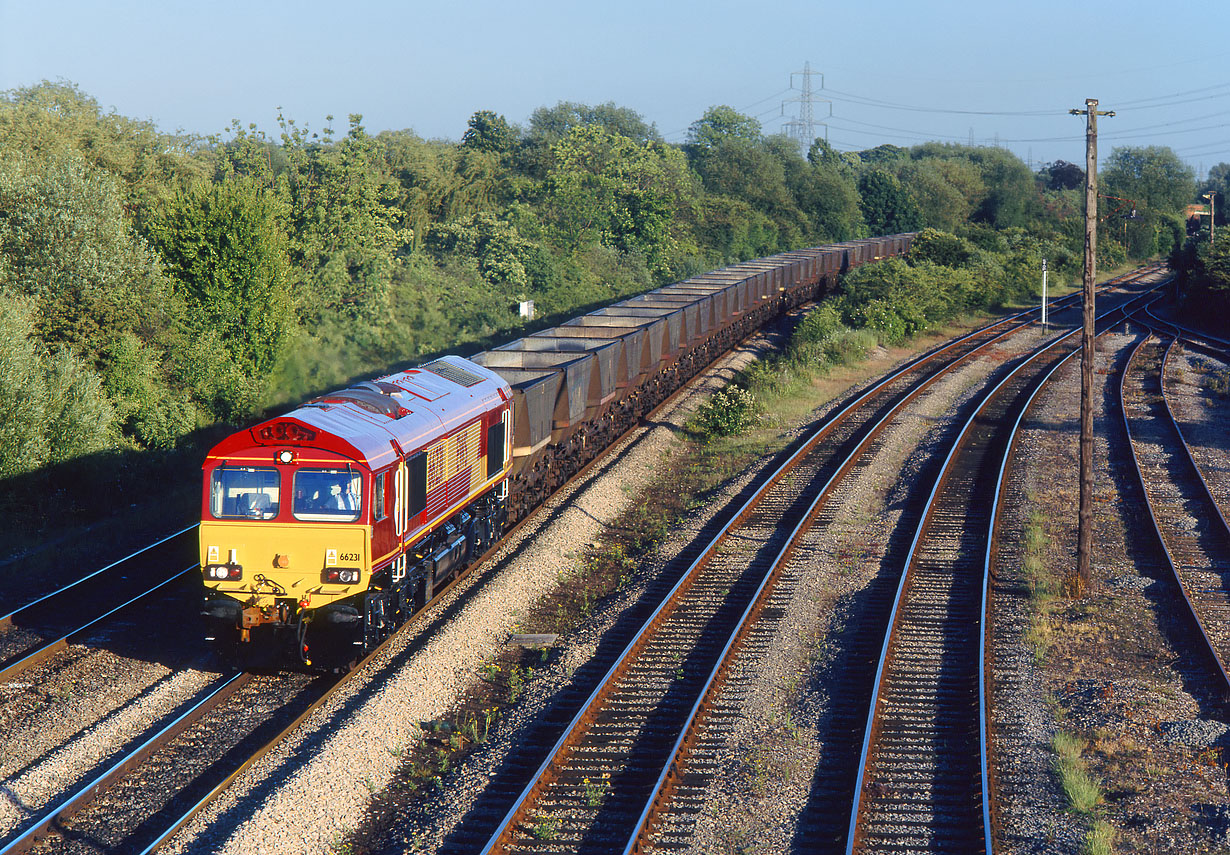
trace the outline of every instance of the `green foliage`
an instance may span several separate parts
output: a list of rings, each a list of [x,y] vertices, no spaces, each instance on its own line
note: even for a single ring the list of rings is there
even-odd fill
[[[696,150],[711,151],[733,140],[754,144],[761,140],[761,124],[754,118],[740,113],[727,105],[711,106],[701,118],[690,126],[688,134],[688,145]]]
[[[248,375],[265,375],[280,362],[294,322],[289,286],[291,273],[287,256],[287,241],[278,221],[283,210],[275,199],[250,179],[237,179],[206,186],[202,184],[179,196],[166,213],[150,226],[152,240],[186,299],[194,334],[215,330],[229,357]]]
[[[1178,275],[1184,310],[1201,324],[1210,324],[1212,329],[1230,330],[1230,287],[1230,237],[1222,235],[1219,230],[1216,243],[1212,245],[1202,236],[1193,236],[1171,254],[1170,263]]]
[[[858,185],[862,215],[872,235],[893,234],[917,230],[923,223],[916,204],[898,180],[892,173],[879,169],[874,169],[863,174]]]
[[[47,464],[63,463],[109,447],[113,444],[115,414],[110,402],[103,391],[101,378],[82,360],[66,350],[59,350],[49,356],[43,363],[46,395],[44,432],[48,447]]]
[[[514,226],[487,213],[479,213],[459,220],[430,226],[424,246],[440,260],[452,255],[473,259],[484,279],[493,284],[507,284],[522,288],[528,286],[530,278],[527,268],[528,257],[536,251],[535,245],[521,237]]]
[[[74,154],[84,159],[92,169],[116,177],[124,194],[123,202],[136,212],[139,220],[157,201],[168,198],[180,185],[209,175],[208,161],[196,156],[201,141],[189,136],[161,134],[151,122],[134,120],[102,111],[97,101],[70,82],[44,82],[0,93],[0,148],[8,147],[37,162]]]
[[[754,395],[745,389],[735,386],[719,390],[700,406],[688,423],[688,431],[699,439],[706,440],[716,437],[732,436],[745,432],[759,421],[760,409]]]
[[[1017,298],[1035,288],[1041,254],[1059,277],[1080,261],[1080,193],[1035,178],[1007,151],[936,143],[844,153],[817,139],[804,158],[785,136],[765,136],[757,119],[718,105],[692,124],[686,146],[667,145],[654,127],[628,107],[564,103],[534,111],[524,132],[493,111],[475,111],[460,142],[424,140],[407,130],[369,136],[355,114],[339,139],[327,122],[319,133],[280,115],[275,134],[235,121],[225,133],[205,140],[159,134],[152,125],[109,114],[73,85],[44,83],[0,95],[0,299],[17,306],[28,331],[10,337],[6,389],[40,388],[37,420],[21,409],[6,415],[6,445],[24,461],[53,459],[40,428],[56,405],[63,454],[89,453],[67,437],[93,436],[143,449],[173,449],[195,430],[216,421],[243,421],[270,403],[287,403],[334,385],[443,352],[469,350],[517,332],[516,302],[533,298],[540,316],[563,316],[728,263],[809,245],[928,226],[908,264],[861,267],[835,305],[805,322],[790,359],[815,367],[858,357],[879,337],[896,341],[962,310]],[[1174,220],[1160,212],[1109,230],[1099,243],[1101,263],[1165,248],[1175,235]],[[32,435],[12,440],[18,422]]]
[[[502,115],[486,110],[474,113],[468,123],[468,128],[460,141],[463,147],[503,154],[512,153],[518,141],[516,132]]]
[[[844,324],[836,307],[830,302],[826,302],[808,314],[795,330],[790,343],[789,356],[792,361],[801,365],[823,369],[833,365],[844,365],[864,359],[877,344],[877,337],[870,330],[852,330]]]
[[[911,261],[923,260],[949,267],[962,267],[969,263],[976,255],[976,250],[968,241],[953,234],[947,233],[934,228],[926,228],[915,237],[908,256]]]
[[[1070,734],[1058,731],[1052,739],[1052,748],[1055,754],[1055,766],[1061,785],[1072,809],[1078,813],[1089,815],[1102,800],[1102,794],[1097,782],[1086,770],[1081,756],[1085,746],[1085,742]]]
[[[0,295],[0,394],[7,403],[0,411],[0,479],[35,470],[45,465],[66,462],[112,446],[115,440],[113,411],[101,387],[101,380],[81,359],[62,349],[47,355],[37,338],[29,300]]]
[[[694,204],[697,190],[678,150],[655,143],[639,143],[594,124],[576,127],[552,147],[553,162],[546,181],[546,203],[553,234],[562,245],[574,253],[595,242],[623,252],[641,254],[653,272],[668,273],[674,255],[681,247],[681,235],[675,227],[675,212],[686,211]]]
[[[164,375],[162,367],[166,355],[143,342],[134,333],[126,333],[113,341],[102,359],[102,385],[115,409],[116,420],[123,434],[129,437],[140,447],[162,449],[174,448],[179,438],[194,429],[200,420],[198,410],[188,393],[176,390]],[[200,378],[191,376],[184,385],[198,385]]]
[[[1109,195],[1133,199],[1139,207],[1171,214],[1179,213],[1195,196],[1195,173],[1169,147],[1155,146],[1139,147],[1115,147],[1100,174],[1102,192]]]
[[[164,313],[169,305],[167,284],[158,271],[156,257],[133,232],[124,213],[124,196],[116,180],[71,151],[59,151],[42,160],[31,159],[6,145],[0,148],[0,264],[0,292],[33,298],[37,334],[50,347],[66,346],[93,362],[115,336],[139,326],[156,332],[170,323]]]
[[[386,312],[393,258],[413,237],[405,227],[405,216],[394,204],[399,195],[390,176],[386,173],[378,144],[365,132],[358,114],[350,115],[348,135],[334,146],[317,145],[291,120],[282,119],[282,144],[290,169],[279,185],[289,205],[288,228],[290,259],[304,278],[298,282],[298,306],[305,321],[312,324],[328,314],[340,314],[362,323],[376,323]]]
[[[0,395],[6,403],[0,410],[0,480],[37,468],[47,459],[48,441],[43,429],[47,401],[41,368],[41,354],[37,343],[33,338],[34,328],[28,303],[0,294]]]

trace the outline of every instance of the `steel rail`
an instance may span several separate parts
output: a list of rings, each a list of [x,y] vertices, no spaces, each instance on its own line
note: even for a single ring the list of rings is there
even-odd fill
[[[962,447],[965,436],[978,417],[999,392],[1016,374],[1060,345],[1079,334],[1080,330],[1075,329],[1047,344],[1016,367],[985,395],[975,411],[966,422],[945,458],[925,505],[925,509],[909,548],[891,609],[888,625],[877,666],[860,755],[847,834],[846,855],[853,855],[858,840],[859,818],[870,750],[875,732],[880,695],[892,640],[898,621],[904,595],[915,561],[914,557],[925,530],[937,496],[946,479],[950,466]],[[990,809],[985,800],[990,798],[985,779],[982,786],[984,797],[983,809],[984,823],[989,823]],[[1117,314],[1126,314],[1125,307],[1117,307],[1099,316],[1098,321],[1105,321]],[[985,731],[980,727],[980,766],[985,766]],[[984,824],[984,838],[990,832]]]
[[[319,698],[303,710],[294,720],[268,741],[206,795],[164,828],[150,844],[142,851],[142,855],[156,851],[232,784],[244,772],[284,740],[329,699],[340,686],[383,651],[397,633],[393,633],[362,660],[359,664]],[[1008,322],[1008,319],[1003,319],[936,349],[937,354],[956,346],[959,342]],[[459,577],[439,591],[418,613],[423,614],[451,590]],[[582,477],[602,460],[601,454],[579,471],[568,483]],[[686,386],[666,398],[655,410],[667,405],[686,390]],[[502,538],[475,565],[488,558],[504,543]],[[613,447],[636,430],[635,426],[608,447]],[[529,520],[528,515],[513,527],[514,532]],[[916,360],[901,369],[902,373],[920,360]]]
[[[905,364],[857,396],[834,414],[777,469],[724,525],[689,567],[611,667],[581,707],[500,823],[499,829],[489,840],[483,852],[488,853],[502,845],[502,837],[511,830],[537,784],[544,780],[555,759],[565,747],[571,734],[578,726],[631,656],[672,600],[678,595],[733,527],[739,523],[756,503],[817,443],[850,412],[871,398],[877,391],[925,362],[935,358],[969,339],[1034,314],[1038,311],[1031,309],[1002,319],[945,344]],[[977,349],[961,356],[962,360],[991,343],[1028,325],[1023,323],[1000,333]],[[950,365],[921,381],[920,386],[927,384],[954,366]],[[871,431],[877,429],[891,417],[891,413],[871,428],[862,428]],[[856,457],[853,453],[840,466],[844,471]],[[796,530],[793,539],[806,528],[803,522]],[[1074,301],[1075,294],[1061,299],[1068,304]],[[826,488],[840,478],[841,472],[831,478]],[[762,593],[768,578],[767,574],[757,591]],[[778,559],[788,554],[791,547],[788,543]],[[730,646],[729,641],[719,660],[719,666]],[[860,447],[871,439],[869,434],[860,441]],[[1108,283],[1108,287],[1117,287],[1121,282]],[[716,668],[705,686],[711,685]],[[904,401],[894,406],[894,412]],[[751,610],[750,605],[744,619]]]
[[[1174,345],[1180,341],[1177,336],[1167,348],[1163,357],[1161,378],[1162,400],[1168,418],[1180,440],[1185,455],[1197,476],[1211,507],[1215,513],[1228,540],[1230,540],[1230,524],[1227,520],[1224,512],[1212,491],[1194,455],[1181,426],[1172,409],[1166,393],[1167,387],[1167,379],[1166,368],[1174,349]]]
[[[1147,306],[1142,310],[1159,325],[1165,326],[1175,330],[1175,336],[1207,346],[1207,342],[1212,342],[1215,349],[1224,353],[1230,349],[1230,340],[1222,338],[1206,331],[1183,325],[1173,320],[1160,317],[1153,311],[1151,306]]]
[[[189,810],[162,832],[142,853],[154,852],[194,816],[230,785],[239,775],[276,746],[307,719],[311,714],[327,701],[342,683],[347,682],[349,676],[356,674],[368,663],[383,651],[392,639],[392,635],[367,656],[357,668],[338,682],[297,716],[291,723],[256,752],[251,755],[244,763]],[[162,740],[157,744],[164,744],[204,715],[207,710],[202,709],[208,701],[186,713],[148,742],[111,770],[100,776],[86,788],[92,793],[97,792],[109,785],[120,774],[126,769],[138,763],[146,756],[157,748],[155,740]],[[21,611],[71,589],[84,582],[140,554],[188,532],[196,528],[196,524],[169,535],[154,543],[75,582],[22,607],[0,620],[6,620]],[[995,322],[945,345],[908,363],[893,375],[869,389],[868,393],[927,359],[946,351],[960,342],[1018,318],[1033,314],[1037,310],[1030,310]],[[77,634],[127,606],[195,569],[194,565],[146,592],[113,609],[74,631],[48,647],[60,645],[70,637]],[[62,803],[63,810],[59,810],[57,816],[62,817],[76,811],[88,801],[86,789]],[[246,682],[250,675],[240,674],[220,688],[219,693],[225,689],[227,697]],[[57,817],[49,816],[46,822],[40,822],[23,834],[22,838],[36,838],[40,836],[34,827],[42,827],[44,834]],[[18,849],[19,841],[14,839],[0,851],[0,855],[6,855],[11,851],[24,851]],[[452,589],[451,583],[429,602],[420,613],[426,610]],[[0,672],[0,679],[15,673],[21,662]],[[677,396],[671,394],[659,406],[664,406]],[[634,427],[611,445],[616,445],[635,429]],[[580,477],[592,467],[588,464],[575,477]],[[489,557],[495,547],[483,557]],[[850,409],[853,405],[848,405],[843,411]],[[1067,300],[1077,295],[1069,295]],[[215,702],[210,708],[216,706]]]
[[[989,694],[987,671],[989,666],[987,638],[990,631],[990,581],[998,544],[995,533],[998,526],[1002,500],[1006,489],[1006,477],[1020,434],[1020,427],[1037,396],[1064,365],[1077,356],[1079,352],[1075,350],[1046,372],[1020,409],[1011,428],[1009,437],[999,469],[988,528],[988,540],[984,563],[981,609],[983,631],[980,635],[979,654],[979,727],[982,738],[980,757],[985,850],[989,854],[994,852],[991,779]]]
[[[654,817],[669,796],[668,785],[681,776],[681,761],[696,737],[699,719],[712,697],[714,688],[730,665],[729,654],[744,634],[750,620],[762,607],[766,593],[776,580],[802,535],[809,529],[822,505],[830,498],[833,489],[887,424],[909,403],[917,398],[931,384],[952,369],[1004,336],[997,336],[974,350],[963,354],[943,369],[925,378],[898,401],[875,423],[865,428],[867,432],[819,490],[771,564],[741,616],[733,628],[714,666],[706,679],[668,756],[668,760],[658,775],[652,792],[623,851],[623,855],[639,852],[648,842],[648,837]],[[1023,327],[1016,327],[1003,335],[1017,331]]]
[[[0,629],[7,628],[19,613],[33,608],[46,601],[65,593],[82,584],[157,547],[198,527],[200,523],[195,523],[185,528],[167,536],[105,566],[88,574],[73,582],[23,605],[0,617]]]
[[[183,713],[157,733],[43,814],[21,833],[0,847],[0,855],[14,855],[28,851],[50,832],[53,825],[72,815],[87,804],[101,791],[138,765],[201,718],[204,714],[222,704],[251,679],[251,674],[239,673],[222,680],[207,697]]]
[[[36,649],[17,660],[0,669],[0,682],[9,679],[41,663],[54,654],[66,648],[69,639],[86,631],[97,624],[189,574],[196,570],[200,565],[195,564],[179,571],[167,579],[148,589],[54,640]]]
[[[385,639],[350,670],[339,676],[338,680],[305,708],[290,722],[249,756],[223,780],[177,818],[166,825],[139,855],[147,855],[156,851],[228,788],[232,785],[237,778],[279,745],[296,730],[315,712],[327,703],[341,688],[359,675],[363,670],[389,647],[400,630],[413,623],[414,618]],[[416,617],[424,615],[444,597],[451,593],[454,585],[464,574],[441,589],[416,613]],[[499,547],[498,543],[479,560],[485,560]]]
[[[152,854],[255,763],[275,748],[315,712],[334,696],[338,690],[385,650],[392,640],[391,636],[374,649],[352,670],[341,676],[277,733],[251,754],[207,794],[163,828],[142,852]],[[76,812],[101,790],[114,783],[119,776],[131,770],[155,751],[196,723],[250,681],[253,675],[248,672],[240,672],[219,688],[218,692],[226,692],[225,697],[215,693],[183,714],[142,746],[79,792],[62,802]],[[70,814],[57,806],[55,817],[48,813],[47,822],[40,822],[45,835],[53,822]],[[439,601],[450,590],[446,587],[430,601],[420,613]],[[28,829],[22,838],[38,834]],[[0,855],[9,855],[10,849],[0,849]],[[13,840],[7,846],[14,846],[19,840]],[[12,852],[26,851],[23,847]]]
[[[1188,615],[1204,643],[1205,651],[1210,657],[1221,684],[1221,691],[1230,698],[1230,673],[1225,662],[1213,642],[1188,589],[1183,581],[1180,567],[1164,534],[1145,479],[1127,412],[1126,382],[1133,362],[1149,341],[1154,331],[1146,325],[1150,332],[1133,349],[1119,383],[1119,394],[1124,427],[1136,474],[1156,537],[1181,596]],[[1208,488],[1197,467],[1196,474],[1207,492]]]

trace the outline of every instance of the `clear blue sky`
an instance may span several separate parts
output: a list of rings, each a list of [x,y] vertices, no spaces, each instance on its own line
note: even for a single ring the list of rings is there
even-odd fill
[[[1027,4],[866,0],[859,2],[322,2],[0,0],[0,90],[58,79],[72,81],[107,108],[165,129],[207,134],[225,131],[233,118],[276,134],[276,109],[317,131],[334,114],[339,130],[350,113],[361,113],[368,131],[409,128],[425,137],[459,139],[476,110],[491,109],[522,125],[535,108],[568,99],[590,104],[610,101],[634,109],[673,142],[711,105],[726,104],[759,117],[768,133],[782,128],[782,100],[800,95],[787,89],[806,61],[824,75],[825,90],[814,93],[831,99],[830,141],[843,150],[929,140],[1000,143],[1034,164],[1063,159],[1083,164],[1083,119],[1066,115],[1087,97],[1118,114],[1101,120],[1103,158],[1117,145],[1169,145],[1196,170],[1230,161],[1230,66],[1224,45],[1230,31],[1230,3],[1213,0],[1168,7],[1136,0],[1036,0]],[[797,104],[786,104],[786,118],[797,115]],[[814,107],[818,120],[828,112],[827,104]]]

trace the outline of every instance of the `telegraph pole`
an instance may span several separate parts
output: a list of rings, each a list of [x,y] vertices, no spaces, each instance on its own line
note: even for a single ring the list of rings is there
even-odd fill
[[[1114,116],[1114,112],[1097,111],[1098,99],[1086,99],[1085,110],[1072,109],[1071,115],[1087,115],[1084,270],[1083,291],[1083,328],[1081,374],[1080,454],[1077,575],[1071,587],[1075,596],[1082,596],[1090,590],[1092,577],[1091,569],[1093,528],[1093,386],[1095,351],[1095,307],[1097,196],[1097,116]]]

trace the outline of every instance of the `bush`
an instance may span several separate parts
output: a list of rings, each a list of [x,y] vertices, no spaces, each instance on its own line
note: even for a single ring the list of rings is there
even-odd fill
[[[687,428],[689,432],[701,439],[736,435],[745,432],[758,422],[760,413],[759,406],[754,396],[747,389],[731,386],[716,392],[703,404],[689,421]]]

